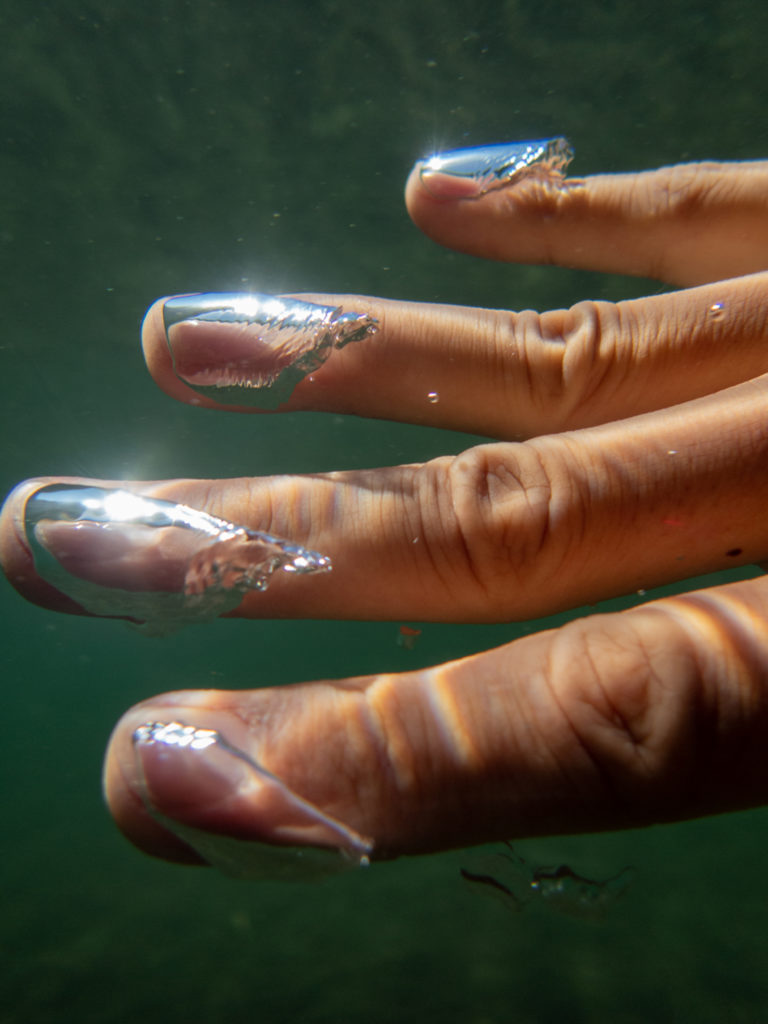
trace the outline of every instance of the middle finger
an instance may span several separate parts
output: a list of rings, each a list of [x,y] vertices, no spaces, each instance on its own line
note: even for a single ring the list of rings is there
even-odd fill
[[[768,375],[662,412],[525,442],[482,445],[460,455],[418,465],[293,477],[123,485],[142,493],[185,504],[242,525],[287,538],[332,557],[334,572],[298,578],[275,577],[267,592],[248,592],[235,614],[250,617],[298,617],[472,621],[525,619],[734,565],[768,561],[768,532],[763,519],[768,496],[768,427],[765,420]],[[8,499],[0,526],[0,556],[9,578],[30,598],[56,608],[66,604],[36,576],[24,523],[24,505],[42,481],[28,481]],[[119,572],[131,572],[131,554],[120,548],[115,589],[121,586]],[[83,576],[92,575],[87,546],[78,552]]]

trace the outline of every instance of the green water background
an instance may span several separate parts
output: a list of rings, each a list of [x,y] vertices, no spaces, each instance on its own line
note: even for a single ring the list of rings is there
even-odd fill
[[[145,307],[158,295],[195,290],[328,290],[517,308],[555,308],[587,297],[615,299],[658,289],[654,283],[561,270],[497,266],[442,251],[409,224],[400,195],[411,162],[431,148],[566,133],[577,149],[573,173],[631,170],[691,159],[763,157],[768,149],[765,47],[768,7],[759,0],[606,2],[350,2],[30,2],[7,0],[0,12],[0,248],[3,312],[0,342],[3,492],[25,476],[49,473],[112,477],[223,476],[392,464],[462,450],[472,438],[420,428],[321,415],[237,418],[177,406],[156,390],[143,369],[137,333]],[[768,992],[768,876],[764,869],[764,811],[617,835],[531,841],[519,847],[533,863],[567,862],[582,873],[606,876],[631,863],[639,870],[632,890],[600,926],[533,907],[518,915],[478,897],[457,876],[465,854],[397,862],[320,885],[240,885],[205,871],[178,869],[144,858],[117,835],[102,805],[99,786],[102,753],[113,722],[127,706],[153,693],[186,686],[247,687],[429,664],[503,642],[542,624],[483,627],[427,626],[413,653],[396,647],[396,625],[359,623],[224,623],[161,640],[148,640],[115,624],[65,619],[29,606],[3,584],[2,859],[0,1022],[16,1022],[337,1021],[576,1022],[756,1021],[765,1017]]]

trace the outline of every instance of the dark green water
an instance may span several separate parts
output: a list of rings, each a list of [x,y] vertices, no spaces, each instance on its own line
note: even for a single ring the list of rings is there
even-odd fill
[[[410,226],[401,203],[401,186],[413,160],[435,146],[567,134],[578,151],[573,173],[641,168],[688,159],[761,157],[768,151],[765,57],[768,8],[758,0],[622,3],[484,2],[196,2],[33,3],[7,0],[0,13],[0,187],[3,324],[0,349],[3,431],[2,490],[35,473],[74,473],[109,477],[224,476],[390,464],[461,450],[471,439],[417,428],[320,415],[238,418],[177,406],[156,391],[144,371],[138,345],[139,320],[153,297],[178,291],[254,289],[348,291],[480,305],[547,308],[579,300],[640,295],[656,284],[564,271],[493,266],[441,251]],[[5,1022],[345,1021],[567,1022],[752,1022],[764,1018],[768,988],[768,878],[763,865],[768,815],[758,812],[639,832],[520,844],[527,858],[605,876],[633,863],[639,873],[631,891],[600,926],[531,908],[516,916],[478,897],[458,877],[462,854],[390,864],[318,886],[242,885],[203,871],[175,869],[142,857],[117,836],[100,800],[99,775],[105,741],[120,711],[151,693],[187,686],[243,687],[428,664],[497,644],[532,627],[428,627],[412,654],[397,648],[392,624],[228,622],[153,642],[116,625],[56,617],[27,605],[3,585],[2,874],[0,1021]]]

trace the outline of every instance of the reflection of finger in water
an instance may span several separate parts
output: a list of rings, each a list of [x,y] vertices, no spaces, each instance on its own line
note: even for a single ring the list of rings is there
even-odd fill
[[[463,878],[471,884],[478,886],[484,886],[489,894],[498,897],[508,909],[515,911],[522,909],[526,901],[521,899],[509,888],[498,879],[491,875],[474,873],[461,867],[460,873]]]
[[[612,904],[627,891],[636,874],[634,867],[627,867],[605,880],[595,880],[580,875],[564,864],[554,867],[532,867],[513,849],[510,843],[506,843],[507,851],[486,859],[484,872],[460,869],[461,876],[475,887],[501,900],[508,909],[517,912],[533,900],[543,902],[558,912],[583,919],[600,920]]]

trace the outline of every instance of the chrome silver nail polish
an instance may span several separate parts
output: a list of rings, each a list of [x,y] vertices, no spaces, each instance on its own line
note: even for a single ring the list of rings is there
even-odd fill
[[[39,488],[26,501],[23,525],[39,576],[94,615],[127,619],[148,633],[163,634],[186,624],[208,621],[239,606],[245,592],[265,590],[275,571],[299,574],[331,571],[329,557],[269,534],[243,527],[182,504],[136,494],[126,489],[83,485],[53,484]]]
[[[368,314],[349,311],[295,299],[264,294],[207,293],[169,299],[164,303],[163,314],[167,342],[176,376],[190,388],[220,404],[273,409],[286,402],[299,382],[323,364],[333,350],[373,335],[378,328],[378,321]]]
[[[492,190],[517,184],[524,179],[534,177],[556,183],[562,181],[566,169],[573,157],[573,151],[568,141],[562,137],[491,145],[435,153],[420,162],[419,172],[422,183],[431,194],[440,199],[477,198]]]
[[[132,740],[139,794],[147,813],[194,850],[209,864],[231,877],[243,879],[305,880],[368,864],[374,843],[330,816],[292,790],[216,730],[187,725],[178,721],[163,722],[150,721],[135,729]]]

